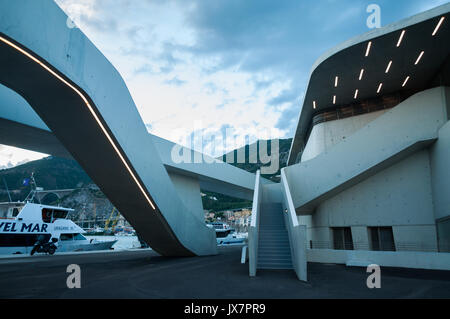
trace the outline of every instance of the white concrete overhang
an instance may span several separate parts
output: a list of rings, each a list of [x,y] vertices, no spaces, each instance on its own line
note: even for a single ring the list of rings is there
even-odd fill
[[[357,105],[373,100],[379,100],[383,104],[383,98],[398,94],[404,99],[419,91],[441,85],[450,85],[449,70],[450,34],[450,3],[375,30],[349,40],[333,48],[318,59],[313,66],[300,114],[287,165],[295,164],[298,155],[306,144],[313,117],[322,112],[350,105]]]
[[[0,84],[0,144],[13,146],[61,157],[72,159],[72,156],[24,98],[12,90]],[[171,157],[171,150],[177,144],[148,133],[148,136],[156,148],[164,166],[168,172],[182,175],[194,178],[198,180],[203,190],[216,192],[235,197],[252,200],[255,180],[255,174],[246,171],[186,148],[187,152],[193,152],[191,159],[198,157],[202,159],[202,163],[175,163]],[[266,179],[262,178],[263,183],[271,183]]]

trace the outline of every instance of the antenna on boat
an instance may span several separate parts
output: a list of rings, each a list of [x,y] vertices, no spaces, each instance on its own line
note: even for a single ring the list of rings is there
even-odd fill
[[[12,202],[12,201],[9,190],[7,184],[6,180],[3,178],[3,183],[4,181],[5,186],[9,199],[10,202]]]
[[[39,198],[37,197],[36,196],[37,191],[37,185],[34,176],[34,172],[32,172],[30,180],[31,190],[29,194],[27,196],[24,201],[32,203],[34,201],[35,197],[37,198],[37,199],[40,205],[41,203],[41,202]],[[34,184],[34,188],[33,186]]]

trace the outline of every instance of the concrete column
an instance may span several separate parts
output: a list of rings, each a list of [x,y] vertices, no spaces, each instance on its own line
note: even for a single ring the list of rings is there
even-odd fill
[[[368,229],[366,226],[352,226],[351,229],[352,237],[354,245],[354,249],[357,250],[370,250],[369,236]]]
[[[204,222],[204,218],[203,207],[200,192],[200,188],[199,183],[197,178],[178,174],[171,172],[169,174],[170,178],[174,185],[178,195],[186,207],[191,210],[194,214],[200,221]]]

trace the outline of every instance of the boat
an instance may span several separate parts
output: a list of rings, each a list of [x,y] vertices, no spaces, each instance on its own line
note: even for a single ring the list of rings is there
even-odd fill
[[[242,245],[245,243],[246,237],[235,232],[235,229],[231,228],[228,224],[219,222],[207,223],[207,226],[211,228],[215,229],[217,245],[222,246],[238,245]]]
[[[104,250],[110,249],[118,240],[108,241],[104,241],[90,240],[82,235],[86,232],[67,217],[73,210],[68,208],[45,205],[28,202],[24,203],[6,202],[8,203],[0,203],[0,254],[29,254],[39,238],[48,241],[56,239],[57,252],[85,251]]]
[[[92,229],[86,230],[86,231],[85,235],[90,236],[104,236],[111,235],[111,233],[106,233],[104,228],[98,226]]]
[[[27,197],[24,202],[10,202],[0,203],[0,255],[11,254],[29,254],[38,241],[44,242],[55,241],[57,248],[56,253],[63,252],[82,251],[105,250],[110,249],[118,240],[108,241],[102,241],[90,240],[82,235],[86,232],[67,217],[74,210],[72,209],[35,203],[35,188]]]

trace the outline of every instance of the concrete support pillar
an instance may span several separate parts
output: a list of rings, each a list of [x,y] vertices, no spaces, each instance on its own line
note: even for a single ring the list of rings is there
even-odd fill
[[[357,250],[370,250],[369,236],[367,227],[365,226],[352,226],[351,229],[352,237],[354,245],[354,249]]]
[[[199,183],[197,178],[191,177],[170,172],[169,174],[170,178],[174,185],[178,195],[184,204],[200,221],[204,222],[204,215],[202,202],[200,192],[200,188]]]

